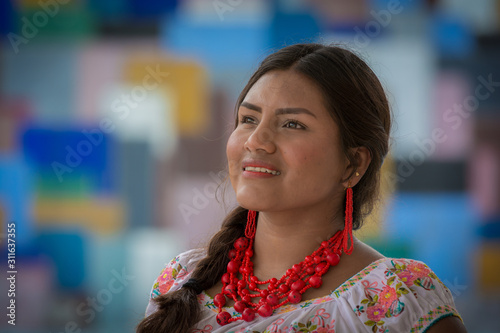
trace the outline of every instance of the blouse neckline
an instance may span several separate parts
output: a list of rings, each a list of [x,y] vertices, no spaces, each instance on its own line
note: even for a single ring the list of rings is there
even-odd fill
[[[342,293],[347,291],[354,286],[365,277],[371,273],[377,266],[378,268],[379,263],[388,260],[392,260],[392,258],[384,257],[371,263],[355,274],[348,279],[329,294],[327,295],[311,299],[295,304],[287,304],[282,307],[285,307],[291,305],[296,308],[300,308],[304,307],[308,303],[322,303],[327,302],[339,297]],[[213,302],[213,298],[204,290],[201,294],[211,302]],[[223,309],[229,312],[235,312],[234,307],[223,307]],[[326,300],[322,302],[323,299],[327,299]]]

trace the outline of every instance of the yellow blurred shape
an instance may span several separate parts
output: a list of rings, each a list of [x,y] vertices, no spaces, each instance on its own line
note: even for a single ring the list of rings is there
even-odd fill
[[[89,229],[89,231],[104,235],[113,233],[118,231],[124,227],[125,217],[125,211],[122,203],[116,199],[102,198],[78,199],[63,199],[37,198],[34,203],[34,219],[37,224],[45,226],[57,226],[77,225]]]
[[[166,96],[171,96],[173,91],[175,98],[173,102],[174,108],[174,117],[176,121],[179,134],[185,136],[198,135],[204,131],[208,126],[210,105],[208,76],[206,70],[198,63],[191,61],[183,61],[167,58],[164,56],[149,55],[151,56],[134,56],[125,64],[124,73],[124,78],[126,82],[134,85],[143,86],[145,77],[151,76],[151,71],[157,72],[168,73],[167,77],[159,83],[158,89],[165,91]]]
[[[500,290],[500,242],[488,241],[490,242],[484,242],[480,247],[477,254],[478,270],[478,280],[480,287],[483,291],[488,292],[493,289]]]
[[[396,173],[395,164],[393,160],[390,156],[387,156],[381,168],[380,185],[380,191],[379,200],[376,202],[370,215],[366,217],[362,227],[359,230],[355,231],[355,235],[360,239],[366,241],[372,239],[376,239],[383,238],[382,229],[386,214],[388,205],[395,189],[394,177],[390,177]],[[356,191],[356,187],[354,187],[352,191]],[[352,204],[356,205],[356,201]]]

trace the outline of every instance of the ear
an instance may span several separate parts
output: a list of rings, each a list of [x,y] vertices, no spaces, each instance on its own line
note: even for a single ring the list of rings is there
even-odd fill
[[[346,180],[342,183],[345,189],[349,186],[354,187],[362,178],[371,162],[372,159],[370,151],[366,147],[360,146],[361,147],[351,148],[353,158],[353,162],[348,164],[345,171],[343,180]]]

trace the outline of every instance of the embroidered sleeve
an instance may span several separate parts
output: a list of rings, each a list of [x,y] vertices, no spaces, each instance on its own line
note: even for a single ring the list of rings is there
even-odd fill
[[[185,266],[184,267],[180,261],[180,256],[177,256],[168,263],[163,269],[158,277],[155,281],[151,293],[151,298],[154,298],[160,295],[167,293],[172,287],[176,283],[177,279],[181,279],[185,275],[187,274],[187,270]]]
[[[353,310],[366,327],[375,332],[397,332],[402,331],[423,332],[438,320],[448,316],[455,316],[460,317],[456,310],[451,293],[430,268],[422,262],[408,259],[393,259],[387,262],[387,268],[377,281],[363,280],[364,296]]]

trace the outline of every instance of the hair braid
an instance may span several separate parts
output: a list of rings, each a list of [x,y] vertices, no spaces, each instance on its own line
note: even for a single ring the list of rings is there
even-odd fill
[[[190,288],[182,288],[176,291],[167,293],[154,299],[158,307],[157,311],[141,321],[137,327],[137,333],[183,333],[188,332],[199,319],[200,311],[196,292]],[[216,233],[209,243],[206,257],[199,261],[190,278],[196,279],[204,290],[211,288],[219,281],[226,270],[229,259],[227,254],[232,247],[236,239],[243,236],[246,223],[247,210],[239,206],[227,216],[222,224],[220,231]]]

